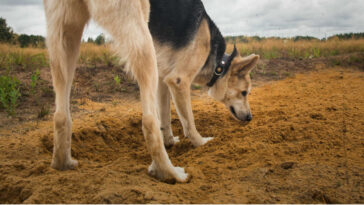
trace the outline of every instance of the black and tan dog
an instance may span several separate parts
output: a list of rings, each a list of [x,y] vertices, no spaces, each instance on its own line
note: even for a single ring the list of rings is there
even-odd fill
[[[224,39],[216,26],[208,16],[200,0],[69,0],[65,1],[53,0],[44,0],[48,31],[47,38],[54,89],[56,93],[56,111],[54,115],[54,144],[53,157],[51,166],[56,169],[63,170],[75,168],[78,164],[71,156],[71,146],[72,124],[69,106],[70,93],[79,51],[80,43],[84,27],[91,18],[111,34],[114,40],[117,54],[126,62],[126,67],[137,79],[140,89],[143,113],[142,125],[147,147],[152,157],[152,163],[148,170],[150,174],[162,180],[175,180],[184,183],[188,177],[183,168],[173,166],[163,145],[170,146],[178,142],[178,138],[173,136],[170,120],[170,101],[171,95],[176,106],[186,136],[190,138],[193,145],[200,146],[213,138],[204,138],[196,131],[190,100],[190,87],[193,82],[209,87],[209,94],[215,99],[225,104],[237,120],[248,121],[252,119],[247,97],[251,88],[249,73],[260,57],[253,55],[243,58],[239,54],[235,48],[231,55],[224,54],[226,47]]]

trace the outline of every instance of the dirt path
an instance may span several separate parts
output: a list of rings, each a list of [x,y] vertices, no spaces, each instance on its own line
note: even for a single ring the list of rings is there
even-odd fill
[[[146,150],[141,130],[141,114],[138,104],[125,104],[85,102],[81,108],[85,111],[74,116],[73,153],[80,163],[79,170],[59,172],[49,168],[52,146],[52,125],[50,121],[29,123],[9,131],[11,135],[0,136],[0,203],[364,203],[364,72],[345,69],[330,69],[289,78],[253,90],[250,99],[254,120],[245,126],[232,119],[224,106],[209,99],[198,99],[193,101],[193,105],[197,127],[202,135],[216,137],[213,141],[200,148],[193,148],[187,139],[183,137],[180,143],[168,150],[171,159],[175,165],[186,167],[192,178],[188,184],[166,184],[149,177],[146,169],[151,160]],[[172,119],[175,135],[182,136],[182,128],[174,111]]]

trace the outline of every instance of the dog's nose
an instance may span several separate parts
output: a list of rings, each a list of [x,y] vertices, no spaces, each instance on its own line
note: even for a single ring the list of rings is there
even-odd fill
[[[251,121],[252,120],[252,116],[251,113],[249,113],[246,118],[246,121]]]

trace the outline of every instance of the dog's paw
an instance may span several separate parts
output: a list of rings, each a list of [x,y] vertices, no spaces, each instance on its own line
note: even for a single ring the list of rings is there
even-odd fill
[[[202,138],[203,140],[203,145],[210,141],[211,140],[215,139],[212,137],[205,137],[207,138]]]
[[[185,172],[185,169],[181,167],[174,167],[174,168],[176,172],[176,180],[181,183],[183,183],[187,182],[188,178],[189,178],[189,174]]]
[[[58,160],[53,159],[51,165],[52,168],[58,170],[62,171],[76,169],[78,166],[78,161],[71,158],[72,159],[69,159],[64,162],[63,163]]]
[[[184,168],[178,167],[173,167],[173,166],[165,170],[160,169],[155,166],[154,162],[149,166],[148,171],[149,175],[150,175],[164,182],[172,184],[177,182],[182,183],[184,183],[188,181],[189,177],[188,173],[185,172]]]
[[[166,148],[172,147],[174,145],[180,142],[178,135],[177,137],[172,137],[174,136],[167,138],[169,139],[164,139],[164,144]]]
[[[193,141],[193,145],[196,147],[197,147],[201,146],[205,144],[209,141],[213,139],[213,137],[204,137],[206,138],[202,137],[201,138],[196,144],[196,142],[194,143]]]

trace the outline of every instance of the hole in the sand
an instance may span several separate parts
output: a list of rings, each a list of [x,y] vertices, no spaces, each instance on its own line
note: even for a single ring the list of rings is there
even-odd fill
[[[111,118],[110,118],[103,121],[104,126],[95,126],[91,125],[89,126],[83,125],[82,127],[74,129],[72,136],[72,155],[77,159],[83,159],[99,161],[101,162],[106,161],[114,160],[120,157],[129,156],[135,156],[133,152],[147,152],[141,127],[141,120],[137,119],[133,119],[130,124],[132,126],[125,126],[125,122]],[[53,149],[53,134],[49,133],[41,138],[41,143],[46,153],[51,154]]]

